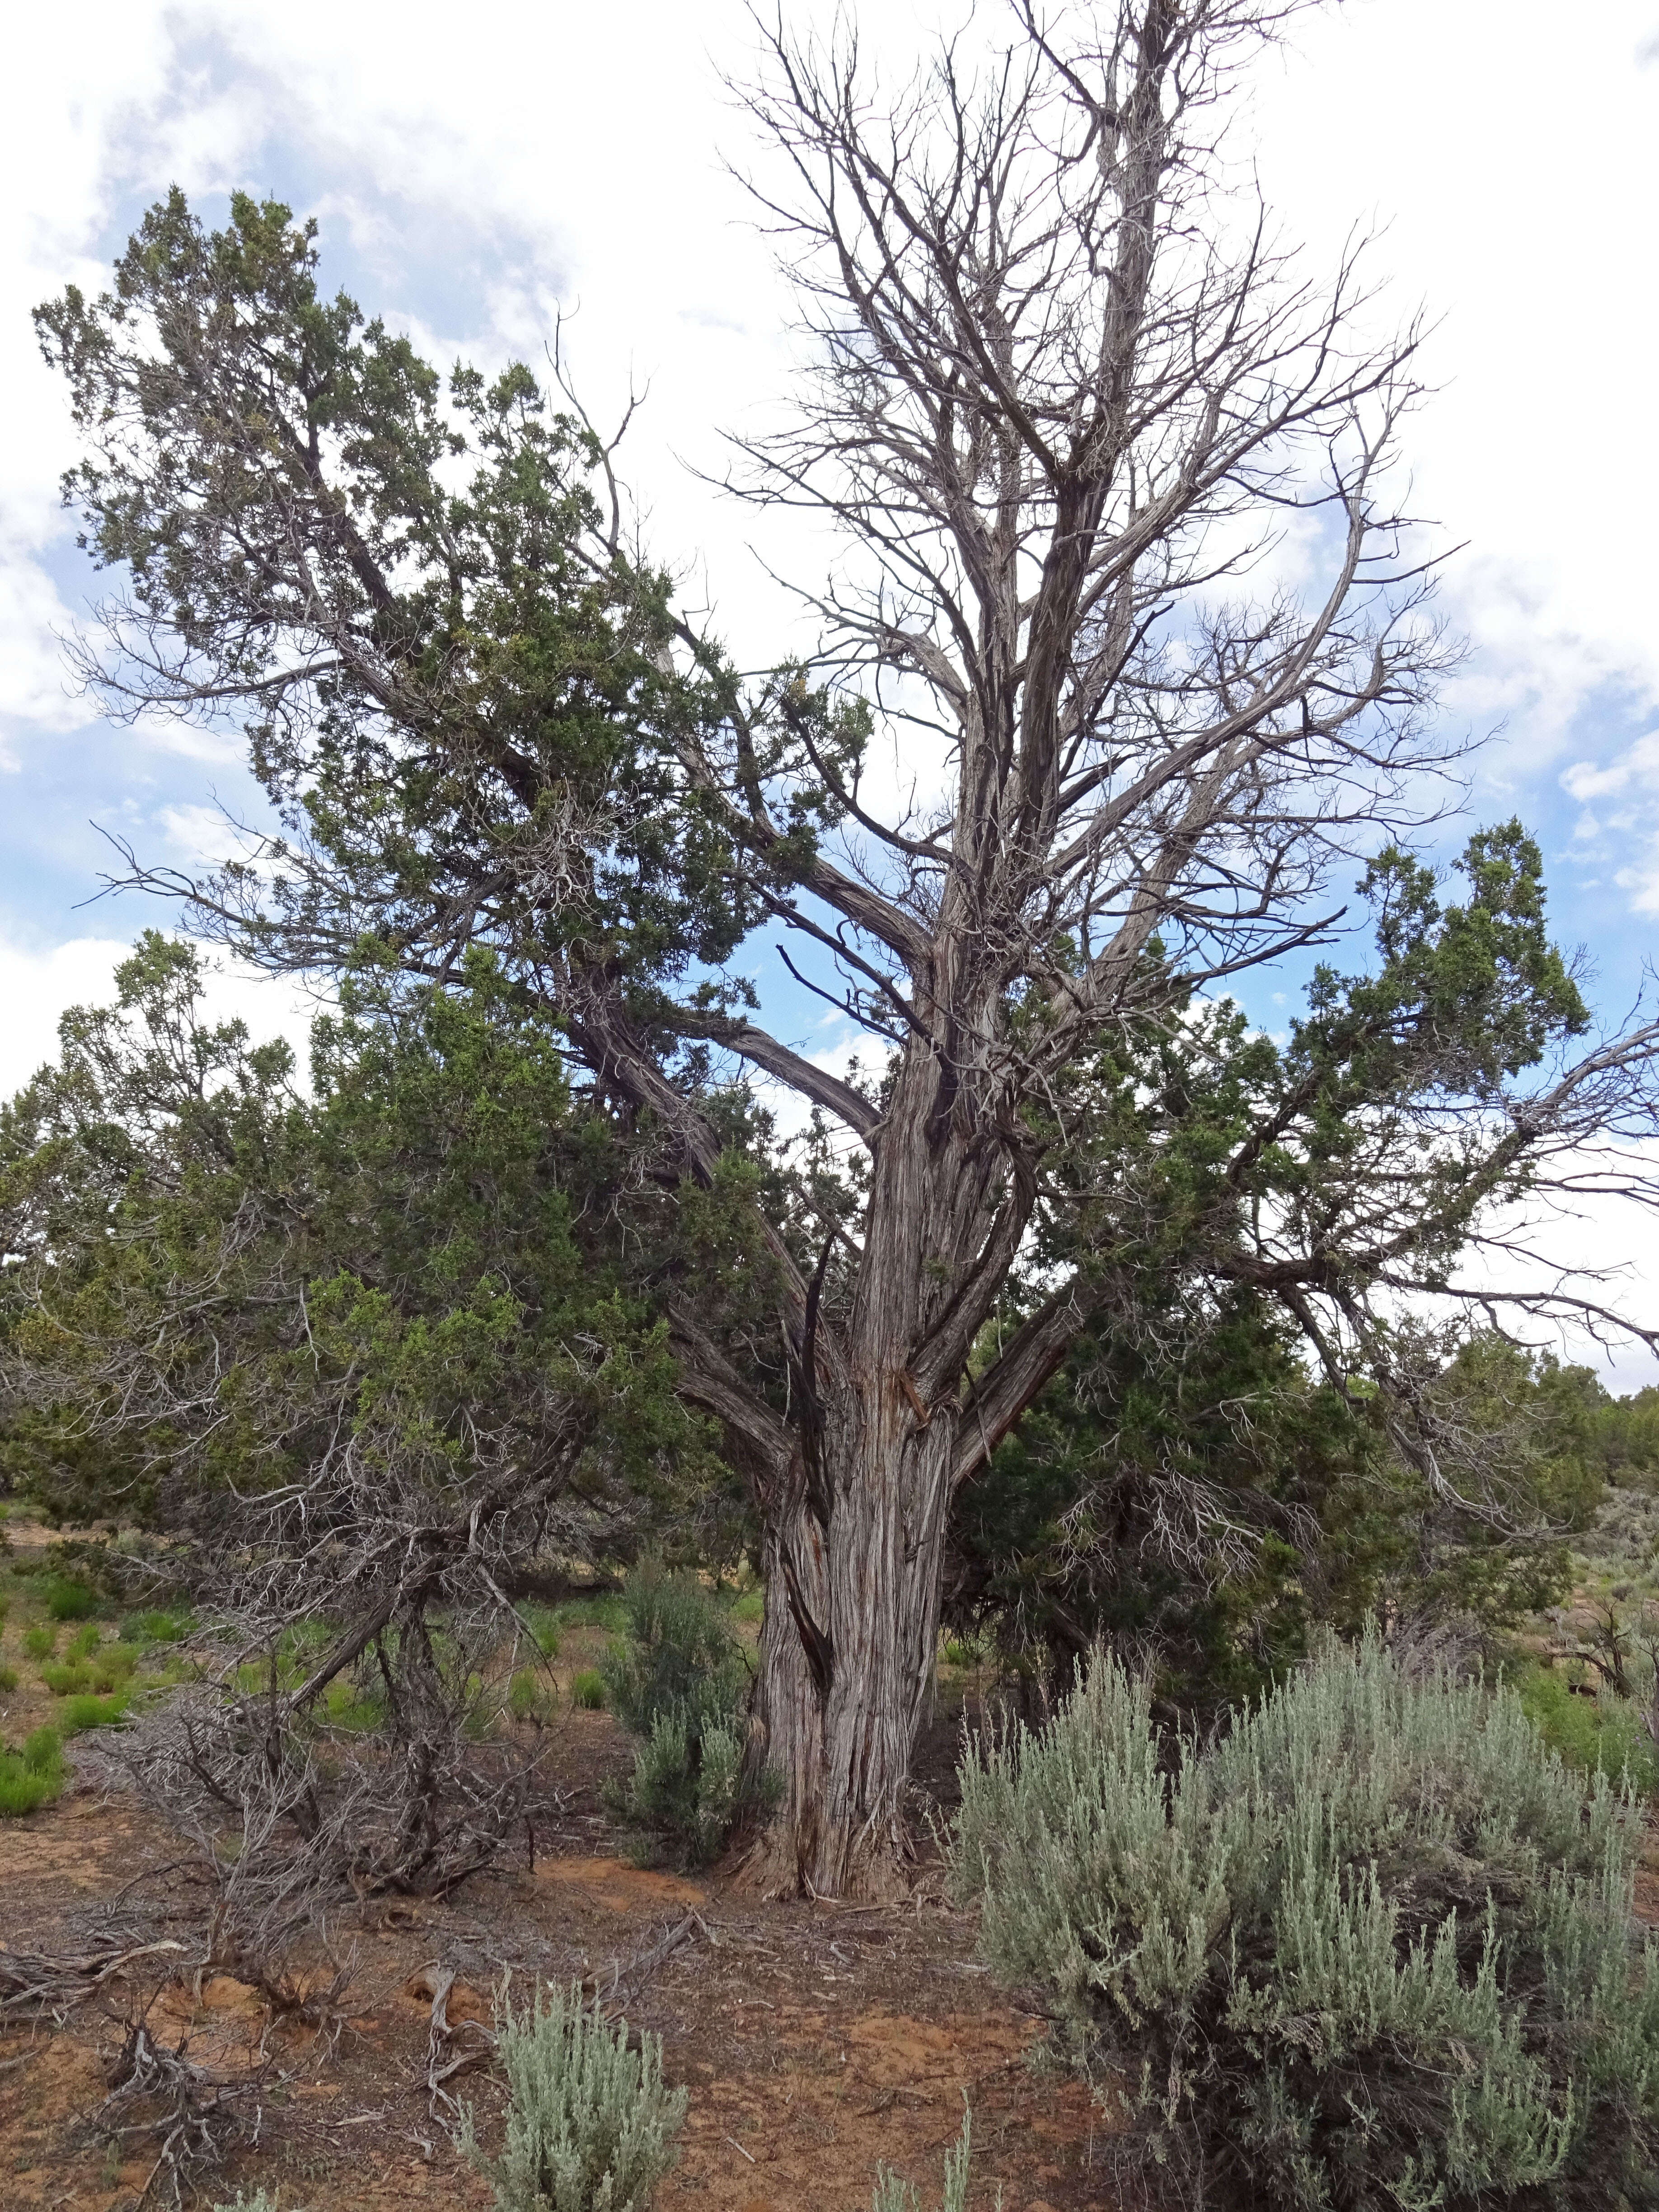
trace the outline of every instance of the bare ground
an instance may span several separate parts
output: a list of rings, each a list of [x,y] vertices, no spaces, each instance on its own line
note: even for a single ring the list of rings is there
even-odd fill
[[[231,2088],[216,2131],[247,2138],[221,2161],[186,2170],[179,2197],[204,2207],[264,2185],[289,2212],[390,2212],[396,2206],[489,2207],[493,2192],[453,2148],[454,2096],[472,2100],[486,2148],[498,2137],[504,2101],[481,2033],[503,1984],[522,1999],[534,1982],[582,1978],[623,1999],[629,2024],[662,2036],[666,2079],[691,2091],[679,2165],[658,2192],[659,2212],[864,2212],[879,2160],[897,2168],[937,2203],[945,2154],[971,2100],[976,2145],[973,2205],[1018,2212],[1072,2212],[1110,2200],[1102,2155],[1108,2121],[1081,2084],[1033,2059],[1043,2022],[994,1984],[975,1960],[972,1922],[944,1901],[937,1869],[923,1867],[909,1903],[880,1910],[763,1901],[731,1870],[693,1881],[630,1865],[599,1804],[602,1779],[629,1765],[627,1741],[607,1714],[578,1711],[562,1698],[550,1735],[549,1806],[501,1865],[445,1900],[351,1905],[328,1929],[329,1948],[351,1972],[329,2033],[282,2017],[248,1984],[187,1971],[203,1954],[204,1901],[164,1825],[104,1781],[85,1738],[70,1748],[78,1777],[56,1804],[0,1825],[0,1949],[61,1956],[164,1943],[64,2014],[0,2030],[0,2212],[125,2212],[175,2202],[175,2183],[150,2132],[116,2137],[93,2124],[133,2025]],[[13,1741],[49,1714],[49,1699],[21,1680],[0,1723]],[[953,1725],[941,1719],[924,1771],[942,1784],[951,1765]],[[558,1673],[566,1676],[592,1657],[582,1632],[567,1637]],[[629,1982],[628,1971],[677,1929],[678,1946]],[[155,2101],[109,2117],[123,2124],[154,2119]],[[447,2034],[434,2035],[434,1994],[441,1990]]]

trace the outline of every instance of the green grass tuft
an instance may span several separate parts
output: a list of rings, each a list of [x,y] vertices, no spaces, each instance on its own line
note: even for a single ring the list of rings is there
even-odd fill
[[[621,1593],[607,1594],[565,1601],[556,1608],[556,1620],[564,1628],[599,1627],[612,1634],[624,1633],[628,1622],[625,1601]]]
[[[570,1693],[573,1705],[579,1709],[587,1711],[602,1711],[607,1704],[606,1686],[603,1676],[594,1668],[586,1668],[576,1674],[570,1685]]]
[[[520,1618],[544,1657],[550,1660],[557,1657],[560,1648],[560,1618],[556,1608],[532,1602],[519,1607]]]
[[[64,1774],[60,1740],[55,1729],[42,1727],[27,1739],[21,1751],[0,1750],[0,1816],[20,1817],[57,1798],[63,1788]]]
[[[551,1716],[553,1699],[550,1689],[538,1668],[525,1668],[515,1671],[510,1680],[507,1698],[507,1711],[514,1720],[521,1722],[529,1721],[544,1726]]]
[[[106,1696],[87,1693],[71,1694],[64,1698],[62,1725],[64,1734],[74,1734],[118,1723],[124,1717],[131,1700],[125,1692]]]
[[[368,1733],[379,1727],[385,1717],[385,1698],[364,1692],[347,1677],[337,1677],[325,1690],[319,1701],[319,1717],[328,1727],[352,1733]]]
[[[731,1607],[731,1617],[733,1621],[747,1624],[759,1623],[764,1617],[764,1595],[761,1590],[756,1589],[743,1594],[737,1598]]]
[[[124,1625],[123,1634],[129,1638],[146,1643],[171,1644],[181,1642],[195,1632],[197,1624],[190,1613],[155,1608],[131,1616]]]
[[[24,1651],[30,1659],[39,1662],[50,1657],[56,1646],[57,1629],[43,1625],[37,1625],[25,1631],[22,1640]]]
[[[16,1668],[9,1663],[0,1662],[0,1692],[8,1692],[16,1688],[19,1678]]]
[[[1575,1691],[1562,1671],[1534,1662],[1516,1673],[1512,1683],[1523,1710],[1547,1746],[1568,1765],[1588,1773],[1600,1772],[1616,1783],[1625,1778],[1638,1793],[1650,1797],[1659,1791],[1659,1755],[1648,1736],[1637,1706],[1606,1690],[1592,1698]]]
[[[133,1647],[117,1644],[88,1656],[77,1656],[41,1666],[41,1679],[54,1696],[81,1694],[106,1695],[123,1686],[131,1677],[138,1656]]]
[[[62,1621],[85,1620],[94,1613],[97,1604],[97,1595],[88,1584],[72,1577],[54,1577],[45,1585],[44,1596],[47,1612],[53,1620]]]

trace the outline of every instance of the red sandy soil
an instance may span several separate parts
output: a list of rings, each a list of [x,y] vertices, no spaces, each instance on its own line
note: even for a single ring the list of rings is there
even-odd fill
[[[332,2039],[282,2017],[247,1984],[191,1971],[204,1954],[204,1899],[164,1822],[117,1789],[91,1738],[70,1747],[77,1778],[56,1804],[0,1825],[0,1948],[58,1956],[172,1942],[68,2013],[0,2029],[0,2212],[132,2212],[175,2203],[173,2182],[146,2133],[113,2138],[93,2125],[131,2021],[212,2072],[261,2085],[240,2101],[255,2140],[186,2176],[181,2201],[204,2208],[264,2185],[288,2212],[398,2212],[409,2207],[489,2208],[494,2192],[453,2148],[454,2106],[434,2099],[427,2082],[434,1986],[452,1972],[444,2059],[481,2044],[464,2023],[489,2021],[503,1984],[520,2003],[535,1984],[589,1977],[602,1992],[695,1906],[702,1923],[644,1979],[624,2009],[632,2027],[661,2035],[666,2080],[691,2092],[678,2165],[657,2192],[660,2212],[866,2212],[879,2161],[913,2180],[933,2207],[968,2098],[975,2117],[974,2212],[1001,2200],[1006,2212],[1073,2212],[1113,2201],[1103,2159],[1109,2121],[1081,2083],[1033,2058],[1045,2027],[976,1964],[972,1921],[945,1903],[934,1868],[904,1905],[867,1910],[764,1900],[730,1872],[693,1881],[633,1867],[601,1808],[600,1784],[631,1761],[626,1738],[607,1714],[576,1711],[564,1697],[548,1732],[550,1806],[502,1863],[447,1899],[355,1905],[328,1923],[329,1950],[352,1969]],[[473,2104],[485,2149],[498,2141],[505,2097],[483,2051],[447,2087]],[[0,1731],[15,1741],[51,1708],[26,1668]],[[941,1792],[953,1768],[954,1726],[940,1719],[923,1767]],[[558,1674],[590,1664],[604,1638],[567,1631]]]
[[[521,1996],[533,1981],[594,1973],[602,1989],[614,1964],[641,1954],[694,1903],[705,1923],[659,1966],[628,2010],[632,2024],[663,2036],[666,2078],[692,2091],[679,2166],[658,2193],[661,2212],[693,2205],[755,2212],[866,2207],[878,2160],[895,2166],[937,2202],[945,2151],[959,2130],[964,2094],[975,2111],[976,2203],[989,2208],[1000,2181],[1007,2212],[1062,2212],[1103,2201],[1091,2164],[1104,2122],[1080,2084],[1027,2063],[1042,2024],[996,1990],[972,1960],[972,1927],[936,1899],[878,1911],[764,1902],[729,1881],[692,1881],[634,1869],[606,1847],[595,1815],[580,1815],[535,1863],[480,1879],[447,1902],[355,1911],[330,1931],[337,1954],[355,1960],[337,2050],[277,2020],[256,1990],[226,1976],[112,1989],[58,2025],[40,2021],[0,2038],[0,2207],[131,2212],[155,2158],[153,2145],[100,2141],[88,2128],[131,2014],[145,2002],[152,2035],[216,2071],[246,2071],[264,2049],[283,2076],[264,2093],[258,2145],[199,2181],[202,2204],[262,2184],[308,2212],[376,2212],[404,2203],[488,2207],[491,2191],[457,2155],[425,2084],[433,1969],[454,1971],[448,2020],[488,2019],[503,1974]],[[14,1948],[70,1953],[90,1947],[112,1925],[153,1942],[170,1931],[199,1956],[199,1905],[165,1867],[174,1849],[165,1832],[127,1804],[87,1791],[0,1829],[0,1920]],[[502,2093],[483,2066],[452,2085],[475,2101],[486,2146],[498,2130]],[[586,1735],[623,1746],[603,1715],[579,1717]],[[110,1919],[108,1899],[148,1868],[156,1878],[138,1884]],[[150,2203],[172,2201],[160,2178]]]

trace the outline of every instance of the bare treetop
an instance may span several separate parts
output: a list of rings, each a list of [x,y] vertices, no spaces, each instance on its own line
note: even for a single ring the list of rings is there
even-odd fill
[[[761,200],[805,309],[811,346],[796,420],[745,449],[747,497],[826,510],[863,557],[818,596],[830,665],[877,682],[895,709],[944,732],[952,756],[950,797],[921,818],[878,819],[850,774],[836,782],[865,856],[879,848],[894,916],[872,932],[908,962],[915,931],[969,933],[1003,985],[1030,974],[1048,992],[1057,1053],[1115,1003],[1153,931],[1181,944],[1188,973],[1215,974],[1283,949],[1330,857],[1410,810],[1413,773],[1443,757],[1423,726],[1430,683],[1444,659],[1387,483],[1399,421],[1416,398],[1415,333],[1368,345],[1357,251],[1321,289],[1266,242],[1266,221],[1221,222],[1212,106],[1247,51],[1289,10],[1204,7],[1071,10],[1052,35],[1024,9],[1012,47],[966,76],[953,47],[896,99],[884,101],[848,33],[826,50],[775,29],[750,110],[785,155],[794,189]],[[1316,517],[1325,570],[1305,592],[1249,593],[1264,547],[1291,514]]]

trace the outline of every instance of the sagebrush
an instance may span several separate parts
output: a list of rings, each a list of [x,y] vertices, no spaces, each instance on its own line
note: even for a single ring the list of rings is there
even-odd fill
[[[626,2021],[608,2023],[599,2005],[586,2006],[579,1989],[552,1986],[524,2013],[503,2012],[497,2044],[511,2098],[500,2156],[488,2160],[478,2153],[471,2110],[462,2114],[462,2145],[494,2184],[497,2212],[638,2212],[673,2160],[688,2100],[684,2089],[670,2090],[663,2084],[660,2038],[643,2033],[632,2051]]]
[[[971,2160],[972,2115],[966,2110],[958,2142],[946,2151],[941,2212],[966,2212]],[[872,2194],[871,2212],[921,2212],[921,2200],[915,2187],[884,2165],[879,2167]],[[996,2203],[1000,2211],[1002,2194],[999,2185]]]
[[[1604,1775],[1572,1772],[1542,1743],[1512,1692],[1434,1673],[1416,1678],[1371,1635],[1352,1650],[1330,1646],[1212,1744],[1159,1741],[1146,1685],[1098,1656],[1055,1719],[1038,1733],[1018,1727],[967,1754],[951,1861],[959,1893],[981,1898],[984,1955],[1009,1979],[1044,1986],[1077,2057],[1099,2076],[1113,2069],[1152,2157],[1214,2202],[1242,2206],[1270,2199],[1300,2212],[1489,2203],[1615,2209],[1659,2203],[1659,1954],[1632,1917],[1636,1812]]]

